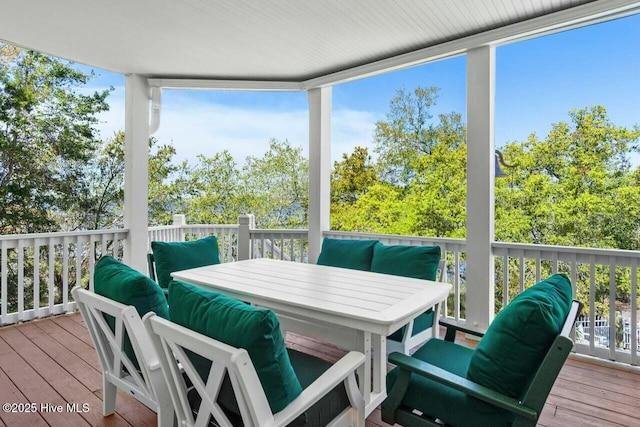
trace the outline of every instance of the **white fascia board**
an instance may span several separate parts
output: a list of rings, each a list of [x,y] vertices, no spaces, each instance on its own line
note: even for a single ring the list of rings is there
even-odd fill
[[[165,89],[195,89],[251,91],[301,91],[305,90],[302,84],[298,82],[268,81],[238,80],[198,79],[160,78],[149,78],[148,83],[150,87],[157,87]]]

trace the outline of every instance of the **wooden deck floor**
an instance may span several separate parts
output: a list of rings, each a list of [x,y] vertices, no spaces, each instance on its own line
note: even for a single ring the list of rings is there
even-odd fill
[[[115,414],[109,417],[102,417],[102,382],[99,362],[81,317],[77,314],[54,317],[0,329],[0,402],[4,404],[22,404],[35,404],[35,412],[13,412],[3,409],[0,413],[0,426],[156,426],[156,415],[132,397],[119,392]],[[548,427],[585,426],[640,426],[640,374],[573,360],[568,360],[548,399],[538,425]],[[287,339],[288,346],[334,361],[343,354],[342,350],[307,338],[289,335]],[[388,426],[380,420],[380,412],[376,409],[367,420],[367,427]]]

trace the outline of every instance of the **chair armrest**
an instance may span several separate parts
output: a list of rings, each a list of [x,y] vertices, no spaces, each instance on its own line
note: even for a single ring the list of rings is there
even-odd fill
[[[363,354],[355,351],[351,351],[334,364],[311,384],[295,399],[283,410],[274,415],[275,425],[287,425],[308,409],[321,398],[342,382],[348,380],[349,375],[353,375],[355,381],[355,370],[364,363],[365,359]],[[364,400],[360,395],[360,404],[364,407]]]
[[[446,327],[446,333],[444,338],[446,341],[455,342],[455,336],[458,331],[480,337],[484,336],[484,332],[464,327],[457,324],[447,322],[446,320],[441,319],[439,322],[440,325]]]
[[[449,372],[445,370],[415,358],[396,352],[389,354],[389,362],[398,366],[401,370],[405,370],[411,372],[452,388],[473,397],[514,413],[519,416],[535,420],[537,416],[537,412],[529,408],[522,406],[519,400],[504,395],[491,389]]]

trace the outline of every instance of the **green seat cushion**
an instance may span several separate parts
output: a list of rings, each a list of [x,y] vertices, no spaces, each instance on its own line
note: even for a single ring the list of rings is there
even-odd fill
[[[472,427],[490,427],[511,426],[514,417],[506,411],[498,409],[458,391],[429,379],[413,374],[407,391],[402,401],[402,405],[419,411],[432,417],[440,419],[450,425]],[[432,338],[413,354],[413,357],[443,369],[458,376],[465,377],[473,354],[473,349],[450,342]],[[387,376],[387,390],[390,391],[396,380],[399,368],[395,367]]]
[[[284,408],[301,393],[302,388],[291,365],[280,329],[279,321],[271,310],[254,307],[237,300],[184,283],[172,281],[169,288],[169,302],[171,321],[234,347],[247,349],[272,411],[276,413]],[[191,360],[201,377],[206,380],[212,363],[192,353]]]
[[[556,274],[526,290],[511,301],[496,317],[479,343],[470,362],[467,378],[506,395],[516,398],[520,397],[526,385],[539,366],[553,341],[560,331],[569,312],[572,300],[572,289],[569,279],[564,274]]]
[[[370,270],[374,247],[378,241],[376,240],[349,240],[325,238],[323,241],[321,252],[317,260],[317,265],[323,265],[346,268],[366,271]]]
[[[98,294],[126,305],[133,305],[142,318],[149,310],[166,319],[170,318],[166,299],[158,284],[145,275],[122,263],[110,256],[102,256],[95,266],[94,273],[94,291]],[[125,339],[124,349],[126,354],[138,369],[138,363],[128,338]],[[114,325],[114,318],[107,315],[107,320],[113,331]]]
[[[171,273],[178,271],[221,263],[220,262],[217,236],[210,236],[198,240],[186,242],[165,242],[155,241],[151,242],[151,246],[157,275],[158,284],[163,288],[167,288],[171,279]]]
[[[436,280],[441,253],[440,247],[436,246],[385,245],[379,242],[374,247],[370,270],[374,272],[428,280]]]

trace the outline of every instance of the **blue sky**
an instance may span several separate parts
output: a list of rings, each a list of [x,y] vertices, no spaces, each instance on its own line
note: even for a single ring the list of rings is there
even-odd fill
[[[640,123],[640,14],[614,21],[498,47],[496,51],[496,110],[495,145],[499,147],[510,141],[524,141],[532,131],[543,139],[555,122],[568,120],[569,110],[598,104],[606,106],[610,119],[617,125],[630,127]],[[231,152],[240,166],[248,155],[259,156],[265,151],[271,138],[286,139],[307,151],[307,102],[305,93],[194,91],[165,91],[163,95],[162,125],[155,136],[161,143],[171,143],[177,148],[177,160],[193,160],[198,153],[210,156],[226,148]],[[384,119],[391,99],[399,88],[410,90],[418,86],[435,86],[440,88],[440,95],[432,113],[466,112],[465,55],[339,85],[333,88],[332,157],[335,161],[358,145],[371,147],[375,121]],[[110,99],[111,111],[102,117],[101,131],[105,137],[124,127],[124,77],[96,69],[100,77],[91,83],[96,87],[112,85],[117,89]]]

